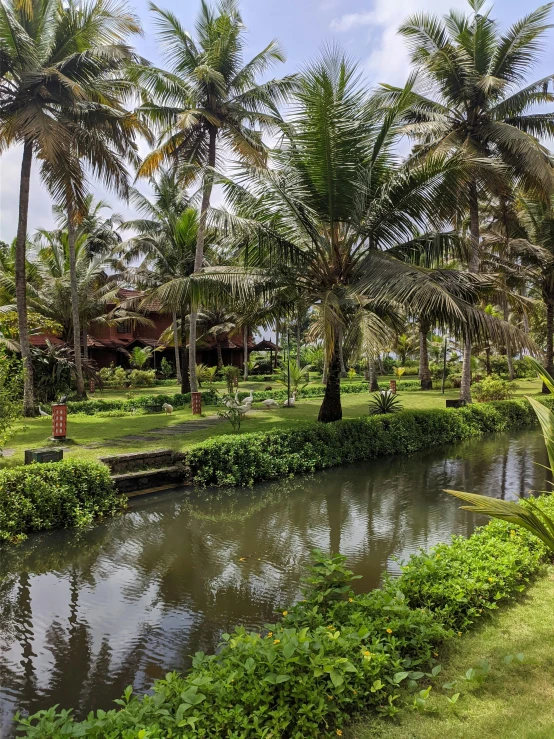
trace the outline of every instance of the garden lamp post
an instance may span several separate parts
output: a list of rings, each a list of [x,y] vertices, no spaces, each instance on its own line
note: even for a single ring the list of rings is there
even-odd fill
[[[442,386],[441,389],[442,394],[444,395],[445,389],[446,367],[447,349],[447,338],[445,333],[444,339],[443,358]]]

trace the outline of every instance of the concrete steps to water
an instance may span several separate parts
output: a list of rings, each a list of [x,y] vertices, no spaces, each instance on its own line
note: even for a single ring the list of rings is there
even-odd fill
[[[113,481],[119,493],[132,497],[159,491],[180,485],[188,484],[188,468],[183,464],[183,455],[170,449],[162,449],[153,451],[124,454],[100,458],[100,461],[107,465],[110,470]]]

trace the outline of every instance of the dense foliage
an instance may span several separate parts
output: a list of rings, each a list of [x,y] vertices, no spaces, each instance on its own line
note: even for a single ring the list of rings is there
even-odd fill
[[[354,713],[366,710],[394,716],[401,686],[417,686],[420,679],[433,679],[440,671],[438,660],[441,641],[461,633],[486,613],[520,592],[546,559],[546,547],[528,532],[515,532],[505,523],[495,522],[478,530],[469,540],[457,536],[450,545],[441,544],[429,553],[412,556],[399,579],[387,581],[382,589],[355,595],[350,586],[353,578],[341,554],[328,558],[316,551],[311,575],[306,581],[303,600],[282,615],[281,621],[250,634],[242,626],[222,636],[221,650],[215,655],[195,654],[191,670],[185,677],[172,672],[154,683],[154,694],[135,698],[129,686],[116,709],[91,713],[83,722],[75,722],[70,712],[51,709],[20,720],[20,728],[29,739],[59,739],[66,737],[166,739],[170,737],[216,739],[255,739],[273,736],[282,739],[305,739],[309,737],[336,737]],[[554,502],[549,498],[538,501],[540,506],[554,511]]]
[[[512,397],[514,392],[517,388],[516,383],[505,380],[495,375],[489,375],[473,385],[473,395],[478,402],[482,402],[508,399]]]
[[[480,434],[506,430],[537,422],[528,401],[513,400],[492,403],[473,405],[459,409],[439,409],[419,411],[405,411],[392,415],[353,419],[327,425],[310,423],[300,424],[296,428],[219,437],[196,445],[186,453],[186,462],[196,483],[206,485],[251,485],[258,481],[331,467],[384,455],[412,453],[442,444],[457,442]]]
[[[124,503],[116,492],[107,467],[99,463],[73,460],[60,462],[32,465],[0,471],[0,542],[20,540],[29,532],[51,529],[86,525],[99,517],[112,514],[121,508]]]
[[[83,401],[68,401],[67,405],[69,414],[73,414],[80,413],[88,415],[94,415],[100,412],[113,411],[131,411],[141,409],[146,409],[150,406],[160,406],[165,403],[171,404],[174,408],[184,407],[190,403],[190,393],[164,394],[159,393],[157,394],[132,397],[125,400],[119,399],[94,399]],[[202,391],[202,397],[204,402],[209,404],[215,402],[215,395],[212,390]]]

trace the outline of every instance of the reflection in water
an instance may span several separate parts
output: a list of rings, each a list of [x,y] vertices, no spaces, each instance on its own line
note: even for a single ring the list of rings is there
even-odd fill
[[[33,536],[21,546],[0,551],[0,733],[7,732],[13,710],[32,711],[55,704],[78,707],[81,715],[91,708],[107,707],[131,682],[138,691],[148,689],[154,679],[186,666],[189,655],[198,650],[214,651],[221,632],[240,622],[254,627],[275,619],[278,608],[295,600],[309,551],[315,547],[348,554],[350,567],[364,577],[355,586],[366,590],[376,586],[384,572],[399,573],[396,559],[449,538],[452,533],[470,535],[474,525],[472,517],[458,508],[460,503],[439,492],[446,487],[514,498],[543,487],[545,471],[533,462],[546,462],[543,441],[536,430],[509,437],[501,435],[411,457],[394,457],[317,473],[313,476],[260,485],[253,491],[201,492],[192,496],[178,491],[144,499],[129,513],[84,532],[65,531]]]

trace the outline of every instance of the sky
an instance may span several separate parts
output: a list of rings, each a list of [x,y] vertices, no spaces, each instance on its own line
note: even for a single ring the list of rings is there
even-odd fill
[[[385,82],[402,85],[410,71],[404,40],[397,35],[397,27],[407,15],[424,10],[441,14],[451,7],[468,8],[465,0],[319,0],[241,0],[243,19],[248,30],[246,58],[254,55],[273,38],[278,38],[287,53],[287,62],[276,67],[274,74],[278,76],[297,71],[317,55],[323,45],[331,43],[339,45],[358,61],[370,85]],[[11,242],[16,232],[21,149],[15,148],[0,157],[0,239]],[[40,183],[38,168],[34,162],[32,177],[28,230],[30,235],[39,227],[52,228],[51,199]],[[145,32],[142,38],[137,37],[135,45],[141,54],[155,64],[162,62],[153,28],[147,0],[130,1],[130,5],[141,18]],[[540,4],[538,0],[532,0],[531,4],[508,0],[500,0],[494,5],[492,14],[504,28]],[[195,0],[157,0],[159,6],[173,10],[181,19],[184,26],[192,31],[199,3]],[[554,70],[554,33],[550,32],[541,61],[532,76],[537,79]],[[133,214],[116,196],[92,184],[92,191],[109,202],[114,211],[128,218]]]

